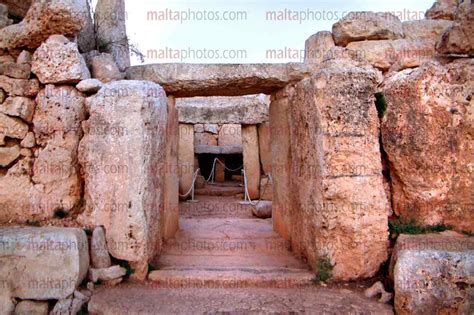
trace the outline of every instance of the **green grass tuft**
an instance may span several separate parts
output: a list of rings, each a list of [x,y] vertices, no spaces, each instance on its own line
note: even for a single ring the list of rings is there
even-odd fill
[[[129,277],[130,275],[134,273],[135,270],[132,268],[131,267],[128,261],[122,260],[121,259],[118,263],[120,266],[126,269],[126,273],[125,277]]]
[[[418,234],[423,234],[430,233],[441,232],[452,229],[452,227],[447,225],[442,224],[432,225],[427,225],[423,226],[418,223],[413,218],[407,221],[399,219],[395,220],[389,222],[389,227],[390,237],[393,238],[397,237],[400,234],[409,234],[413,235]]]
[[[375,93],[375,95],[376,100],[375,103],[377,110],[379,119],[380,117],[381,119],[384,115],[388,106],[384,97],[383,93],[379,92]]]
[[[312,279],[314,283],[317,283],[326,281],[332,277],[332,271],[333,267],[328,257],[324,257],[319,259],[318,259],[316,271],[316,273],[313,279]]]

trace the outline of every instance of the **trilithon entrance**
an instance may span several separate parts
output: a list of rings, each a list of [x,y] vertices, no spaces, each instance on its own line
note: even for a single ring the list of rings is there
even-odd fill
[[[273,231],[272,216],[273,182],[272,171],[269,116],[270,98],[265,94],[256,95],[225,97],[200,97],[176,99],[179,124],[178,155],[179,185],[179,229],[174,236],[164,242],[162,252],[151,262],[158,270],[151,273],[149,279],[161,285],[172,284],[180,286],[254,287],[297,287],[310,284],[313,276],[308,265],[304,261],[293,256],[290,250],[290,242]]]

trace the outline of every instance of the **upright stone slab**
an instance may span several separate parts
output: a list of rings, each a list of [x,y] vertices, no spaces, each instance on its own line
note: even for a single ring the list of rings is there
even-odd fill
[[[126,30],[126,25],[127,13],[125,10],[125,0],[98,0],[94,15],[95,30],[98,43],[104,47],[106,51],[112,54],[121,72],[124,71],[130,66],[130,56],[128,40]]]
[[[290,240],[291,230],[291,224],[289,211],[291,207],[290,190],[291,163],[290,142],[290,106],[288,101],[287,88],[273,95],[269,113],[270,119],[271,146],[273,189],[272,222],[274,230],[287,240]]]
[[[87,274],[89,263],[89,249],[86,235],[83,230],[75,228],[41,227],[43,228],[25,227],[5,227],[0,229],[0,297],[5,294],[16,298],[38,300],[61,299],[71,295],[80,284]]]
[[[294,93],[290,93],[291,115],[291,149],[292,167],[290,188],[292,200],[292,225],[297,226],[292,232],[291,239],[294,250],[307,258],[312,266],[316,269],[320,260],[328,259],[333,266],[332,280],[348,280],[373,276],[387,257],[387,246],[388,230],[387,214],[388,204],[383,185],[381,158],[379,140],[379,122],[376,111],[374,94],[381,79],[380,73],[362,60],[342,59],[325,60],[313,76],[296,84]]]
[[[258,199],[260,196],[260,160],[259,155],[258,136],[257,125],[243,125],[242,128],[242,138],[243,152],[244,170],[245,170],[248,182],[248,191],[250,199]]]
[[[259,152],[260,156],[261,163],[264,173],[267,174],[271,173],[271,159],[270,130],[270,126],[269,122],[265,122],[258,125]]]
[[[159,85],[144,81],[116,81],[105,85],[99,92],[88,100],[89,119],[82,124],[85,134],[79,149],[80,161],[84,172],[86,209],[79,219],[86,225],[101,225],[105,228],[108,248],[111,255],[116,258],[136,263],[147,263],[160,247],[160,215],[163,202],[166,153],[166,135],[167,107],[165,93]]]
[[[189,124],[179,124],[179,130],[178,163],[179,185],[179,192],[183,195],[188,192],[192,184],[192,180],[194,172],[194,129],[193,125]]]
[[[387,109],[382,120],[382,142],[390,163],[393,209],[396,214],[406,219],[414,219],[422,224],[437,224],[441,223],[452,226],[460,231],[474,231],[474,212],[472,208],[474,201],[474,179],[473,175],[474,155],[474,130],[473,117],[474,105],[471,99],[474,64],[472,58],[455,62],[444,66],[438,63],[427,63],[416,69],[401,71],[386,79],[382,89],[387,105]]]
[[[168,106],[167,133],[166,144],[166,163],[165,178],[164,209],[162,221],[162,236],[164,240],[171,239],[179,228],[179,187],[178,164],[178,150],[179,130],[178,115],[175,106],[175,98],[169,95],[167,104]]]

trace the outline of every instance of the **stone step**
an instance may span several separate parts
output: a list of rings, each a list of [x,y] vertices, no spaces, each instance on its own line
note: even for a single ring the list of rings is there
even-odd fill
[[[174,287],[215,288],[243,288],[250,287],[273,288],[296,288],[300,287],[311,286],[314,274],[306,270],[294,268],[267,268],[263,267],[243,268],[224,268],[212,267],[210,264],[209,268],[193,268],[187,267],[179,268],[175,267],[171,268],[166,268],[151,272],[148,277],[149,280],[165,287]]]
[[[204,255],[214,253],[218,255],[228,255],[232,254],[239,255],[262,253],[278,254],[287,253],[290,246],[290,243],[279,237],[267,237],[262,239],[246,238],[225,240],[217,238],[193,238],[180,236],[178,238],[168,241],[164,247],[164,253],[176,255],[195,255],[199,254]]]
[[[238,218],[211,218],[207,219],[197,218],[180,218],[180,229],[176,235],[175,239],[186,238],[196,239],[203,238],[224,239],[228,240],[233,239],[250,239],[279,238],[280,236],[274,232],[270,220],[258,219],[254,218],[250,219]]]
[[[201,267],[205,268],[216,267],[245,267],[243,268],[259,267],[292,268],[307,269],[304,263],[292,256],[290,252],[283,252],[271,254],[266,254],[255,252],[244,255],[238,252],[233,253],[230,251],[222,252],[213,252],[207,255],[178,254],[176,255],[166,253],[166,254],[161,255],[158,261],[153,264],[162,267],[170,267],[174,266],[183,267]]]
[[[225,196],[226,197],[200,195],[196,195],[195,198],[199,202],[181,202],[179,206],[180,216],[183,218],[254,218],[252,212],[252,205],[244,205],[240,204],[241,199],[233,197]]]
[[[232,289],[217,288],[213,289],[181,288],[161,288],[155,285],[128,285],[122,284],[116,287],[108,288],[97,288],[88,305],[89,314],[119,315],[140,314],[378,314],[385,315],[393,314],[391,306],[379,303],[374,299],[366,299],[361,292],[347,289],[315,287],[306,287],[295,289],[236,288]]]
[[[236,196],[244,193],[244,188],[239,186],[219,186],[207,185],[203,188],[195,189],[195,195],[198,196]]]

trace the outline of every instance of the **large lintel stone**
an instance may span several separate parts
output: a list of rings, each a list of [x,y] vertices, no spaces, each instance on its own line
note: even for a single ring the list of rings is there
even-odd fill
[[[187,123],[196,124],[200,123],[223,124],[258,124],[268,120],[269,100],[264,94],[252,95],[236,97],[204,97],[180,98],[176,100],[179,118],[180,123]]]
[[[305,65],[300,63],[277,64],[172,64],[155,64],[130,67],[127,71],[127,78],[135,80],[149,80],[159,84],[164,88],[167,93],[179,97],[206,96],[233,96],[263,93],[268,94],[280,88],[285,87],[288,83],[299,81],[311,73]]]

